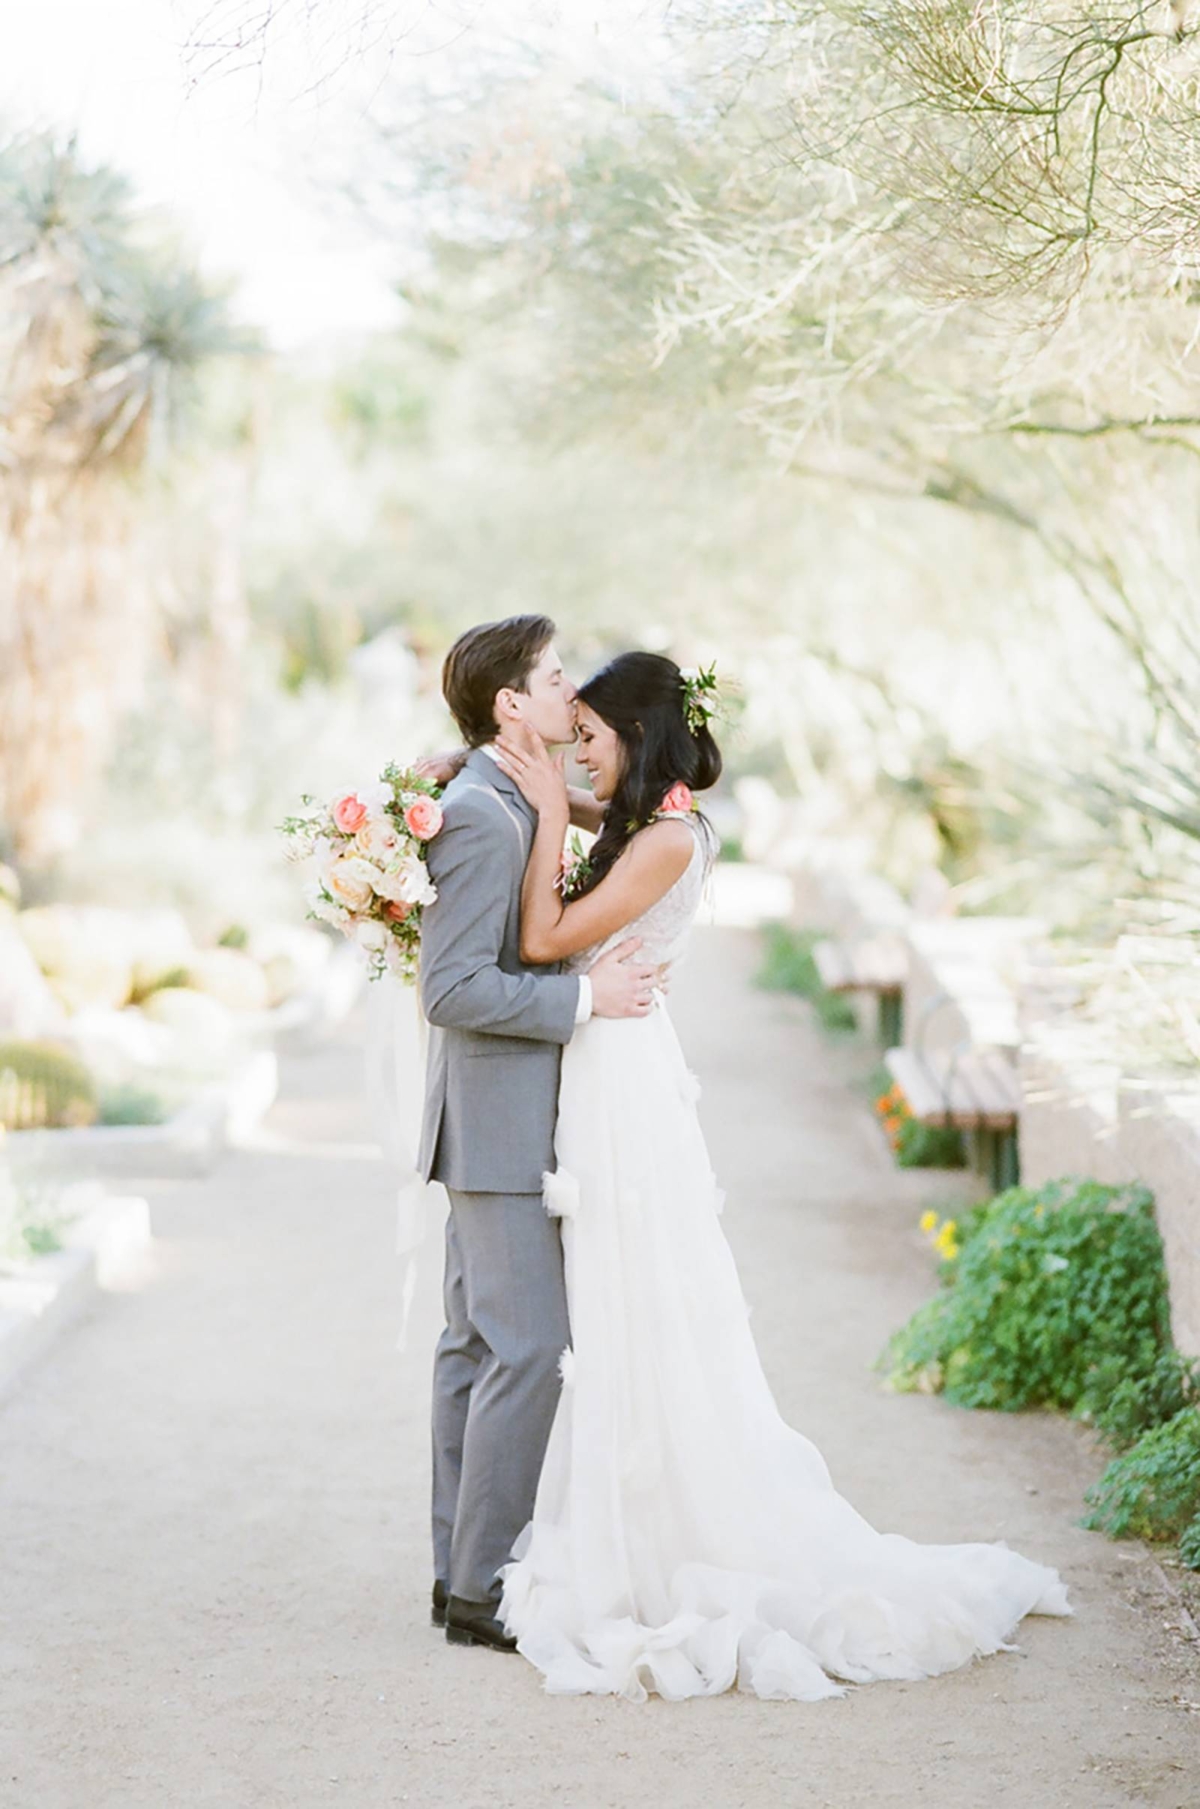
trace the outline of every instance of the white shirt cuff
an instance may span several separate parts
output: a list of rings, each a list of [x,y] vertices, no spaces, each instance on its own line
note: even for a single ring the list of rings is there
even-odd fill
[[[588,1021],[592,1014],[593,1006],[593,991],[590,977],[582,974],[579,978],[579,994],[574,1025],[578,1026]]]

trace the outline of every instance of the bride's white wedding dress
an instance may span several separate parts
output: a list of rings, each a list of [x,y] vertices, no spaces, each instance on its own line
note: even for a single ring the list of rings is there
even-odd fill
[[[809,1700],[845,1694],[843,1681],[926,1678],[1002,1648],[1024,1614],[1071,1614],[1059,1574],[997,1542],[932,1546],[874,1529],[835,1489],[819,1449],[781,1419],[757,1354],[735,1265],[718,1216],[722,1204],[696,1114],[696,1089],[662,999],[646,1019],[588,1021],[564,1050],[556,1147],[558,1172],[546,1180],[547,1208],[561,1215],[573,1346],[563,1357],[563,1391],[546,1453],[534,1513],[503,1572],[502,1617],[549,1690],[677,1698],[718,1693],[736,1684],[765,1697]],[[682,878],[644,917],[609,940],[640,934],[650,960],[672,963],[683,949],[707,869],[702,828],[696,823],[696,849]],[[573,958],[576,971],[591,967],[608,943]]]

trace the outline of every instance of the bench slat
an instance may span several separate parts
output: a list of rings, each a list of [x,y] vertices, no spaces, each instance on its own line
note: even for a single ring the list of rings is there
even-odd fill
[[[902,988],[907,972],[907,960],[903,946],[893,937],[870,937],[851,942],[823,939],[813,946],[813,958],[822,983],[829,991],[839,992],[859,990],[878,993],[897,992]]]
[[[986,1051],[952,1058],[944,1055],[926,1056],[914,1050],[900,1048],[887,1051],[885,1057],[887,1068],[903,1092],[913,1116],[922,1123],[968,1129],[1012,1130],[1016,1125],[1021,1095],[1015,1072],[1003,1057]]]

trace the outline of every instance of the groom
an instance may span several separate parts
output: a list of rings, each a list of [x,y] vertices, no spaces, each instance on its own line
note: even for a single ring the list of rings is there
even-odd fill
[[[515,1649],[498,1618],[499,1571],[533,1510],[537,1482],[560,1390],[558,1364],[569,1333],[559,1225],[542,1204],[542,1173],[552,1169],[561,1048],[588,1016],[637,1017],[649,1010],[656,970],[636,959],[637,941],[625,942],[582,977],[525,965],[519,954],[520,897],[536,816],[493,755],[496,734],[523,726],[551,744],[574,739],[574,692],[552,643],[556,626],[545,616],[520,616],[470,629],[451,648],[443,669],[443,695],[471,753],[443,796],[444,827],[428,845],[428,865],[439,896],[422,917],[420,1002],[431,1027],[419,1169],[449,1191],[444,1297],[447,1324],[436,1349],[433,1396],[433,1618],[453,1643]]]

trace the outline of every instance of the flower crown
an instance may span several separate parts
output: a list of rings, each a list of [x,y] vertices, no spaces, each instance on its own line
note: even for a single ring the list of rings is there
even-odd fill
[[[707,667],[682,669],[681,676],[685,719],[692,734],[697,736],[713,719],[723,717],[725,706],[713,662]]]

